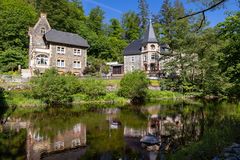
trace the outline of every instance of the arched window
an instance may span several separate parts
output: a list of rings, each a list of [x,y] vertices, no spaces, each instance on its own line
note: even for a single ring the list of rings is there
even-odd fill
[[[155,45],[151,45],[151,49],[154,50],[155,50]]]
[[[42,33],[40,34],[45,34],[46,32],[46,30],[43,26],[40,31]]]
[[[37,55],[36,58],[36,64],[39,65],[48,65],[48,56],[41,54],[39,55]]]

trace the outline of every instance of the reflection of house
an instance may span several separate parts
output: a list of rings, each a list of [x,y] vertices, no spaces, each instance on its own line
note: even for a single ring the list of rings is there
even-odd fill
[[[155,35],[153,27],[151,21],[142,39],[136,40],[131,43],[125,48],[124,53],[124,71],[125,73],[130,72],[134,70],[142,70],[149,74],[159,74],[163,67],[163,64],[161,60],[162,56],[160,53],[163,53],[169,49],[170,48],[166,45],[161,46],[158,41]]]
[[[28,159],[31,160],[40,159],[43,152],[44,153],[53,153],[57,151],[66,150],[75,148],[86,145],[86,126],[82,124],[76,124],[73,128],[73,129],[60,132],[52,138],[51,139],[47,137],[41,136],[40,137],[39,132],[33,131],[30,129],[28,133],[27,148]]]
[[[146,135],[147,135],[147,131],[144,129],[136,129],[125,126],[124,129],[124,136],[127,137],[142,137]]]
[[[29,29],[30,42],[29,47],[29,66],[32,73],[36,73],[38,72],[42,73],[46,69],[52,67],[57,68],[59,72],[69,72],[73,73],[77,75],[81,75],[87,63],[87,49],[89,46],[86,40],[76,34],[65,32],[55,30],[51,28],[47,20],[46,14],[42,14],[38,21],[34,27]]]

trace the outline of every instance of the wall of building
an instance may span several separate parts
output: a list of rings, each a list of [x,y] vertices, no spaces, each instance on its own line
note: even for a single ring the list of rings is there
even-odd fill
[[[130,55],[128,56],[124,56],[124,73],[131,72],[135,70],[139,70],[143,69],[141,67],[141,55]]]
[[[57,67],[57,68],[59,71],[60,72],[69,72],[73,73],[77,75],[82,74],[86,66],[87,54],[87,49],[85,48],[69,46],[65,46],[56,44],[51,44],[50,46],[51,54],[50,63],[50,67]],[[57,48],[58,46],[66,48],[65,49],[65,54],[58,54],[57,52]],[[65,67],[58,67],[57,66],[57,60],[64,60],[65,64]],[[74,61],[80,61],[81,68],[74,68],[73,65]],[[74,48],[77,49],[81,49],[81,55],[74,55]]]

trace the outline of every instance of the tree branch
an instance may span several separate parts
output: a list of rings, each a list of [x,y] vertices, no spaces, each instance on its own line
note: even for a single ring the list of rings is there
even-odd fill
[[[202,12],[202,17],[199,27],[195,30],[198,31],[199,31],[204,23],[206,18],[205,16],[205,12]]]
[[[182,17],[179,17],[178,20],[186,18],[192,16],[199,14],[202,14],[200,13],[205,14],[205,12],[206,12],[212,9],[225,2],[227,0],[222,0],[218,2],[219,3],[214,4],[211,6],[203,10],[189,14]]]

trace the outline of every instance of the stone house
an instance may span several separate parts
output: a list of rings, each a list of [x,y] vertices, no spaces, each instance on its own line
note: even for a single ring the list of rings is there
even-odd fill
[[[56,67],[59,73],[63,73],[70,72],[76,75],[82,75],[84,70],[87,65],[87,50],[89,46],[87,41],[77,34],[66,32],[56,30],[52,29],[47,19],[47,15],[42,13],[38,21],[33,28],[29,28],[29,35],[30,39],[29,48],[29,68],[32,75],[39,73],[43,73],[47,69],[51,67]]]
[[[164,58],[164,53],[165,53],[170,49],[168,45],[164,44],[165,45],[160,45],[157,39],[151,22],[150,22],[146,31],[142,39],[136,40],[129,44],[124,50],[124,73],[130,72],[136,70],[141,70],[145,71],[148,75],[153,76],[158,76],[163,72],[164,68],[164,64],[166,60]]]

